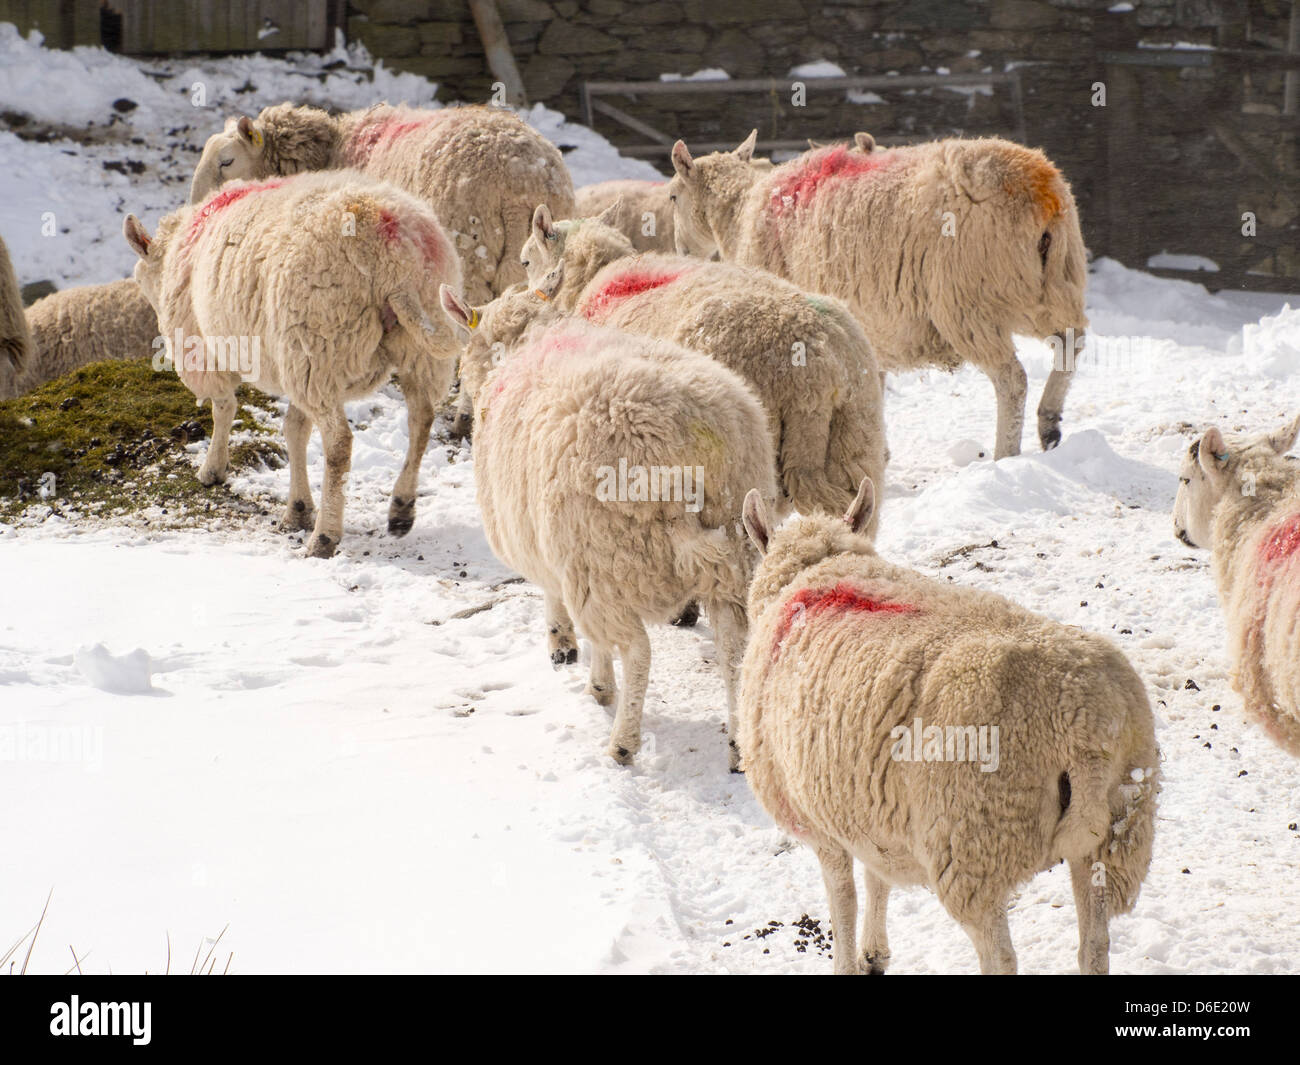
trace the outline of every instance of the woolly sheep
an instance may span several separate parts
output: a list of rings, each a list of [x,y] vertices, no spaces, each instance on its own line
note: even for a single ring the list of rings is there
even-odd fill
[[[449,387],[457,346],[448,324],[432,324],[422,308],[434,305],[440,282],[459,283],[460,263],[446,234],[427,205],[395,187],[347,170],[228,185],[200,205],[184,207],[163,219],[152,241],[134,216],[127,217],[123,232],[140,258],[134,276],[157,312],[163,336],[185,338],[184,352],[172,345],[177,373],[200,401],[213,400],[214,435],[198,478],[206,485],[225,479],[236,389],[242,379],[289,400],[284,426],[290,461],[290,496],[282,524],[287,529],[307,528],[313,507],[306,471],[306,445],[313,423],[320,427],[326,462],[321,504],[307,554],[329,558],[339,542],[343,526],[343,483],[350,465],[352,437],[342,403],[373,392],[395,372],[407,402],[410,446],[390,502],[388,531],[401,536],[412,526],[419,468],[436,408]],[[261,351],[235,365],[232,345],[238,340]]]
[[[623,662],[623,684],[608,749],[615,761],[628,765],[640,747],[642,710],[649,676],[651,650],[645,624],[669,622],[692,600],[702,600],[714,625],[727,695],[730,766],[739,764],[734,731],[737,672],[747,632],[745,598],[754,558],[739,526],[742,501],[750,487],[774,501],[773,458],[759,401],[742,379],[706,357],[671,344],[569,319],[527,328],[537,315],[522,305],[539,297],[529,290],[507,293],[480,313],[443,286],[443,310],[469,334],[461,362],[474,397],[475,478],[486,537],[497,557],[543,589],[553,662],[575,661],[574,624],[593,644],[589,692],[604,706],[615,700],[614,652]]]
[[[21,298],[21,291],[5,243],[0,239],[0,399],[15,394],[15,381],[32,360],[32,341]]]
[[[734,151],[693,159],[682,141],[673,148],[674,231],[679,251],[706,256],[718,249],[725,260],[768,269],[805,289],[842,297],[860,320],[885,371],[932,366],[950,370],[969,362],[990,376],[997,398],[996,458],[1020,453],[1027,380],[1014,349],[1013,333],[1052,339],[1059,352],[1038,408],[1038,434],[1044,450],[1059,444],[1061,413],[1084,329],[1085,250],[1073,197],[1063,176],[1041,152],[999,139],[950,140],[886,149],[861,141],[815,149],[762,175],[748,165],[755,135]]]
[[[31,356],[7,393],[0,386],[0,398],[24,394],[81,366],[100,361],[148,358],[157,350],[155,346],[159,333],[155,312],[135,280],[129,279],[62,290],[35,301],[25,312],[31,336]]]
[[[1300,756],[1300,463],[1284,457],[1300,434],[1299,417],[1288,426],[1256,438],[1226,440],[1218,428],[1210,428],[1191,446],[1183,461],[1174,512],[1175,534],[1184,544],[1210,550],[1219,598],[1225,613],[1236,690],[1242,695],[1246,714],[1293,756]]]
[[[745,379],[755,390],[766,411],[778,465],[778,483],[791,504],[805,514],[817,509],[842,514],[864,476],[882,480],[887,457],[879,371],[868,339],[845,306],[833,298],[808,295],[774,275],[754,268],[653,252],[634,256],[628,239],[600,218],[554,225],[544,204],[534,214],[534,230],[524,251],[532,281],[557,253],[565,266],[557,304],[590,321],[653,337],[660,337],[707,354]]]
[[[595,217],[617,204],[617,212],[611,224],[632,242],[635,251],[675,251],[672,206],[668,198],[668,181],[614,180],[582,187],[576,191],[573,218]]]
[[[874,487],[867,478],[844,519],[821,515],[799,518],[772,532],[761,498],[746,498],[745,527],[763,554],[748,598],[751,636],[743,665],[739,739],[749,786],[780,827],[812,847],[821,865],[830,903],[836,973],[882,973],[890,958],[884,919],[890,886],[926,884],[971,938],[984,973],[1014,973],[1017,963],[1007,924],[1008,897],[1017,887],[1061,860],[1069,861],[1080,933],[1079,966],[1083,974],[1108,972],[1108,917],[1131,910],[1150,863],[1159,772],[1151,709],[1142,682],[1118,649],[1099,636],[1041,618],[994,594],[939,582],[879,559],[863,531],[873,506]],[[867,901],[860,951],[855,944],[854,858],[864,864]]]

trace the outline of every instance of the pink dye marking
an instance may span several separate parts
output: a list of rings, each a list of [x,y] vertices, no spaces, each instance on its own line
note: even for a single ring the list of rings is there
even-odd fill
[[[868,597],[848,583],[843,581],[830,588],[801,590],[787,600],[783,606],[772,652],[773,659],[777,658],[798,617],[802,617],[804,622],[825,614],[889,614],[896,615],[919,613],[919,608],[905,603],[885,602]]]
[[[193,243],[199,236],[209,218],[236,202],[251,194],[278,188],[284,184],[284,180],[272,180],[258,184],[246,184],[226,189],[210,198],[193,217],[186,238],[186,244]]]
[[[384,151],[411,133],[443,121],[450,115],[454,115],[458,109],[447,109],[411,119],[396,115],[378,118],[360,125],[351,135],[344,151],[349,165],[364,168],[376,151]]]
[[[616,303],[640,294],[671,284],[685,274],[688,270],[664,271],[655,271],[631,269],[612,278],[602,285],[600,289],[584,300],[583,313],[587,319],[593,320],[608,313]]]
[[[377,232],[390,246],[405,237],[413,241],[420,252],[424,262],[439,271],[444,268],[451,254],[449,244],[437,227],[424,218],[404,218],[385,208],[380,208],[375,228]]]
[[[807,205],[818,193],[839,182],[881,170],[892,162],[895,156],[888,151],[852,152],[843,144],[811,152],[787,171],[783,167],[772,188],[769,210],[773,216],[782,217]]]
[[[1296,556],[1300,549],[1300,511],[1273,527],[1262,541],[1259,549],[1261,562],[1268,564],[1274,564]]]
[[[549,335],[522,348],[507,360],[497,371],[491,394],[493,398],[499,397],[507,388],[517,384],[530,385],[538,373],[557,358],[586,348],[586,342],[583,337],[572,334],[559,333]]]

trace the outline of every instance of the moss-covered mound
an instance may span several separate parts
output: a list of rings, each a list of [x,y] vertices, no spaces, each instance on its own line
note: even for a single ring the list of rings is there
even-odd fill
[[[170,372],[155,372],[147,360],[96,363],[79,369],[26,395],[0,402],[0,520],[11,520],[35,505],[78,514],[113,515],[157,505],[182,512],[211,510],[214,501],[231,499],[227,488],[201,486],[183,446],[211,435],[211,407],[196,408],[194,395]],[[284,464],[284,453],[278,433],[267,424],[274,416],[271,398],[245,385],[239,392],[240,407],[232,433],[231,468]]]

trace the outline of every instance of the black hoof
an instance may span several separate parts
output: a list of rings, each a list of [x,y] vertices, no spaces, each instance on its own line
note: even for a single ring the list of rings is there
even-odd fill
[[[672,625],[685,628],[692,628],[697,624],[700,614],[699,604],[696,602],[690,602],[682,611],[677,618],[672,621]]]
[[[472,438],[473,420],[472,416],[459,416],[453,419],[450,429],[450,434],[453,439],[467,441]]]
[[[557,667],[576,664],[578,653],[576,648],[560,648],[551,652],[550,657],[553,666]]]
[[[398,537],[404,536],[410,532],[413,526],[415,520],[411,517],[394,517],[388,519],[388,534]]]
[[[1050,451],[1059,445],[1061,440],[1061,434],[1059,429],[1054,429],[1049,432],[1040,435],[1040,441],[1043,451]]]

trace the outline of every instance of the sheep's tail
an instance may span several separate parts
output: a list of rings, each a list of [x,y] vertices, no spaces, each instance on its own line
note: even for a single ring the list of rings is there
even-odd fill
[[[12,394],[18,376],[30,363],[34,355],[34,344],[22,302],[20,288],[5,243],[0,239],[0,399]]]
[[[415,338],[424,341],[434,349],[433,354],[437,357],[453,357],[458,353],[449,328],[442,328],[430,318],[423,307],[418,294],[413,288],[391,295],[387,301],[399,325]]]
[[[1093,750],[1074,760],[1058,781],[1061,803],[1069,802],[1058,824],[1053,840],[1053,854],[1076,861],[1086,860],[1094,876],[1105,876],[1107,913],[1112,916],[1129,912],[1134,906],[1151,861],[1157,796],[1160,790],[1159,755],[1150,736],[1150,717],[1147,709],[1146,740],[1120,748],[1127,752],[1118,771],[1114,760]],[[1131,720],[1124,731],[1137,730]]]

